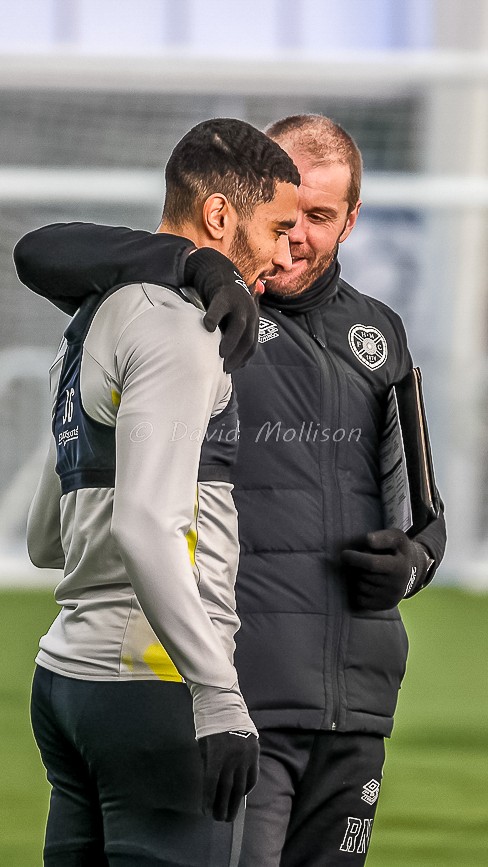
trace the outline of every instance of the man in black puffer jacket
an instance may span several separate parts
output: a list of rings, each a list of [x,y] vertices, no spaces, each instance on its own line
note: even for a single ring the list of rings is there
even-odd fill
[[[237,635],[236,662],[242,690],[261,737],[260,780],[248,799],[240,867],[317,867],[365,862],[381,782],[385,738],[391,734],[397,697],[405,669],[408,642],[397,605],[430,582],[444,552],[446,536],[443,514],[412,540],[399,529],[384,530],[379,483],[379,447],[388,389],[411,369],[412,363],[401,318],[383,303],[359,293],[340,278],[337,249],[354,228],[360,208],[361,155],[348,133],[325,117],[311,115],[288,118],[273,125],[267,132],[291,155],[301,174],[298,224],[288,233],[293,261],[291,270],[278,270],[265,281],[258,349],[248,365],[234,374],[242,435],[234,481],[240,528],[241,558],[236,590],[242,627]],[[156,279],[158,237],[148,233],[139,280]],[[103,273],[86,262],[86,270],[97,284],[103,283]],[[108,263],[116,251],[109,238],[103,253]],[[31,252],[30,268],[34,274],[42,249]],[[70,238],[70,255],[76,260],[76,234]],[[117,249],[117,269],[123,278],[124,260]],[[39,289],[49,295],[48,279]],[[66,271],[67,296],[72,275]],[[108,229],[99,226],[102,243]]]
[[[354,228],[360,205],[361,156],[351,137],[325,117],[301,116],[280,120],[266,131],[291,155],[301,174],[298,222],[288,234],[294,267],[266,279],[258,349],[248,366],[234,375],[242,429],[235,483],[241,550],[236,593],[242,628],[238,634],[236,660],[240,682],[261,739],[260,782],[249,798],[240,867],[312,867],[364,863],[381,782],[385,738],[391,734],[397,697],[405,669],[408,644],[397,603],[419,591],[432,578],[444,552],[446,537],[443,515],[412,541],[401,530],[384,530],[379,485],[379,448],[388,389],[413,367],[401,318],[383,303],[361,294],[342,280],[336,250]]]

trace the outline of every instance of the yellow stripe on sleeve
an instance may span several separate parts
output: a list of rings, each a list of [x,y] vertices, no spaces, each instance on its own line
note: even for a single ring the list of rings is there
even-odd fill
[[[158,678],[164,681],[183,682],[183,678],[179,673],[164,647],[158,642],[148,646],[144,652],[143,659],[145,663]],[[196,519],[198,512],[198,489],[197,489],[195,501],[194,513],[195,519],[194,523],[185,536],[187,542],[190,560],[193,567],[195,564],[195,555],[198,538],[196,526]]]
[[[195,567],[195,560],[196,548],[198,540],[198,537],[196,525],[196,520],[198,512],[198,488],[197,488],[195,501],[194,514],[194,523],[190,529],[185,536],[187,542],[191,565]]]

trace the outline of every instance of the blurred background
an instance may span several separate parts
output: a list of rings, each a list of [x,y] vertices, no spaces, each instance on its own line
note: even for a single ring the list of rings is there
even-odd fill
[[[487,364],[488,52],[488,7],[484,0],[281,0],[16,0],[0,0],[0,283],[2,294],[0,337],[0,580],[38,582],[46,578],[28,568],[24,542],[26,512],[45,448],[40,432],[48,431],[49,415],[46,371],[66,318],[19,286],[10,255],[17,238],[39,225],[60,220],[92,220],[153,230],[159,221],[164,189],[163,167],[174,144],[192,125],[211,116],[236,116],[260,127],[292,112],[319,112],[332,116],[356,138],[364,157],[363,207],[357,228],[341,249],[343,276],[361,290],[387,301],[403,316],[415,361],[423,370],[437,476],[449,520],[449,549],[438,580],[488,588],[488,368]]]
[[[57,576],[30,568],[25,549],[25,519],[49,437],[48,370],[67,318],[18,284],[12,263],[12,247],[23,234],[45,223],[68,220],[96,221],[154,230],[159,221],[164,191],[163,167],[175,143],[193,124],[212,116],[235,116],[261,127],[290,113],[318,112],[331,116],[353,134],[364,156],[363,206],[357,228],[341,248],[342,274],[358,289],[386,301],[403,316],[415,362],[421,366],[438,482],[445,501],[449,534],[448,552],[433,589],[404,607],[413,649],[389,760],[394,772],[381,805],[371,864],[486,864],[486,715],[488,580],[488,0],[136,0],[0,0],[0,585],[0,634],[15,643],[17,664],[7,655],[0,721],[8,735],[0,743],[10,756],[4,830],[0,832],[1,863],[30,867],[38,862],[48,793],[26,723],[28,687],[37,638],[55,613],[47,593]],[[22,659],[24,678],[16,675]]]

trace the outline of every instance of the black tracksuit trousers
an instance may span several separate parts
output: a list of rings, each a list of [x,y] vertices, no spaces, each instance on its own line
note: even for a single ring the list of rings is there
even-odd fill
[[[99,682],[68,678],[38,667],[34,676],[31,711],[33,729],[52,788],[44,851],[44,864],[48,867],[237,867],[242,816],[233,823],[216,822],[202,814],[202,764],[194,730],[191,695],[185,684],[159,681]]]
[[[340,867],[348,865],[363,865],[366,858],[381,781],[384,753],[384,737],[364,734],[280,729],[260,729],[260,773],[258,783],[247,799],[244,834],[239,867]]]

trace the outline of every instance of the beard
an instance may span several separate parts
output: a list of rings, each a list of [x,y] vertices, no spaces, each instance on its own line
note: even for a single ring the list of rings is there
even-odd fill
[[[306,260],[310,263],[301,275],[295,277],[291,273],[279,270],[266,285],[266,290],[274,294],[290,297],[301,294],[309,288],[328,268],[337,254],[339,245],[338,242],[333,249],[325,253],[318,259],[314,261]],[[299,257],[301,252],[299,248],[291,249],[292,257]]]
[[[250,244],[248,233],[244,227],[237,225],[235,233],[230,246],[228,256],[237,268],[247,285],[251,288],[250,283],[255,274],[259,269],[259,261],[254,253]]]

